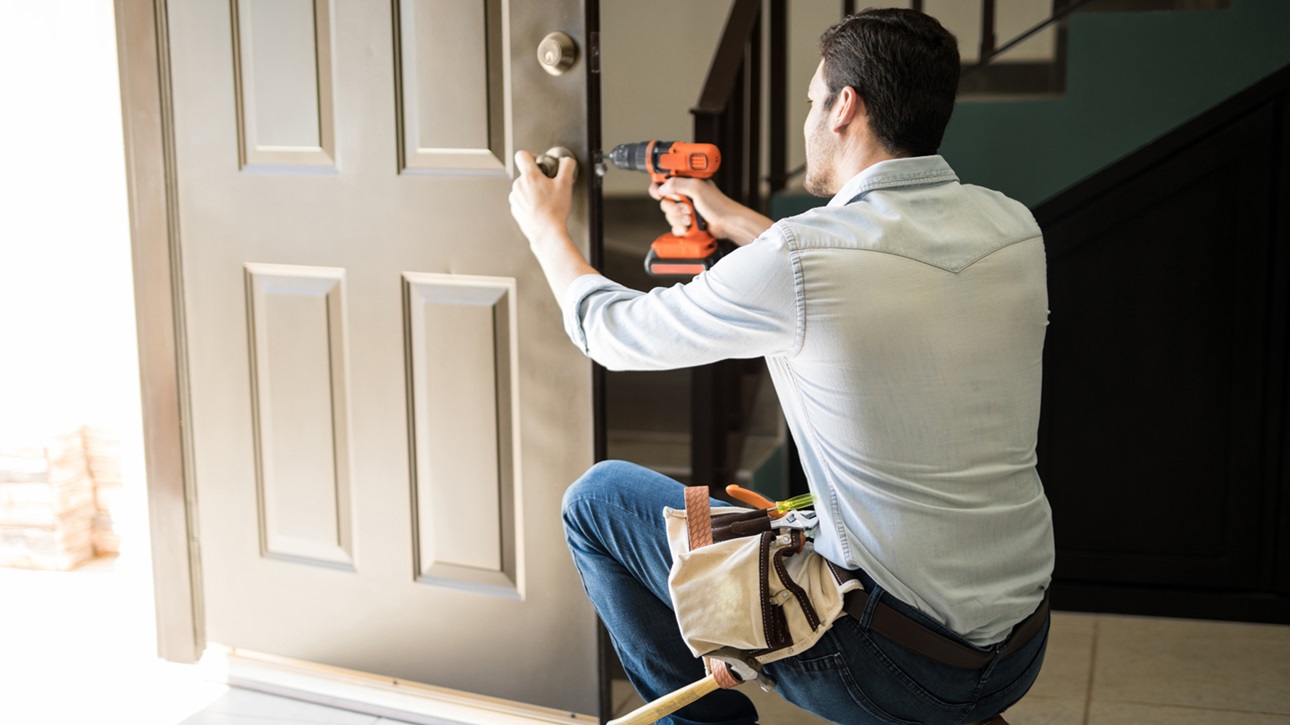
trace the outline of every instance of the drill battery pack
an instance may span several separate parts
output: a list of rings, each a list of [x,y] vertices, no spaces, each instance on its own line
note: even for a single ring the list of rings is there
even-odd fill
[[[711,268],[718,260],[736,246],[727,240],[719,240],[709,237],[705,240],[667,234],[660,237],[653,242],[644,260],[644,266],[647,273],[653,276],[693,277]]]

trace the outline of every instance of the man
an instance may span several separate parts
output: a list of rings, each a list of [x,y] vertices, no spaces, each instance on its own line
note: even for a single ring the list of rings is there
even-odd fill
[[[567,332],[585,353],[611,369],[661,369],[698,365],[725,358],[765,357],[804,465],[820,521],[815,550],[860,577],[869,596],[863,610],[841,618],[818,644],[800,655],[765,665],[784,698],[825,718],[842,723],[895,722],[962,723],[990,719],[1022,697],[1036,677],[1046,648],[1048,620],[1044,597],[1053,562],[1051,514],[1035,469],[1042,347],[1047,318],[1044,247],[1040,231],[1025,207],[995,192],[962,184],[936,152],[953,107],[959,67],[956,39],[933,19],[908,10],[870,10],[850,17],[821,36],[822,59],[810,84],[805,129],[808,191],[832,198],[826,207],[775,223],[729,200],[707,182],[673,178],[652,194],[688,194],[716,234],[744,245],[688,284],[638,294],[599,276],[578,254],[566,231],[573,167],[566,161],[553,181],[542,177],[525,151],[516,156],[521,172],[511,195],[512,209],[562,306]],[[633,684],[647,701],[700,678],[703,671],[679,637],[666,585],[670,559],[660,510],[683,507],[681,484],[629,463],[605,461],[592,469],[565,494],[564,517],[572,556]],[[757,715],[745,696],[732,689],[712,694],[674,715],[677,723],[750,723]],[[677,205],[662,203],[674,227],[687,224]],[[883,628],[894,615],[919,633]]]

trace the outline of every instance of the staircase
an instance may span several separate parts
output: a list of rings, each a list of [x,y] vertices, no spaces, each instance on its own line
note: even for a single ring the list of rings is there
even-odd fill
[[[911,0],[936,15],[959,36],[964,65],[959,101],[942,150],[965,182],[989,186],[1031,205],[1053,196],[1290,61],[1284,28],[1290,27],[1290,1],[1269,0],[982,0],[974,3]],[[688,482],[696,462],[696,446],[726,450],[697,483],[752,482],[769,494],[794,491],[786,461],[791,458],[776,401],[759,362],[720,372],[720,384],[735,392],[725,396],[696,396],[696,378],[690,370],[661,373],[605,373],[606,455],[635,461]],[[797,129],[786,123],[789,113],[787,27],[798,23],[823,26],[832,20],[815,18],[820,4],[791,0],[735,0],[695,113],[695,140],[718,142],[728,163],[744,167],[719,185],[734,197],[767,210],[773,218],[795,214],[822,202],[795,188],[801,169],[787,170],[788,144],[800,145]],[[642,290],[658,284],[640,269],[649,242],[665,228],[654,201],[646,199],[608,199],[604,215],[604,268],[610,277]],[[706,405],[716,428],[695,436],[693,421]],[[776,113],[761,117],[763,92]],[[763,164],[763,134],[769,139]],[[843,0],[842,12],[857,3]]]
[[[1066,20],[1064,88],[1059,96],[1022,98],[1006,102],[986,102],[965,98],[958,104],[941,150],[964,181],[997,189],[1033,207],[1162,136],[1290,62],[1290,4],[1280,0],[1235,0],[1222,4],[1185,2],[1105,2],[1098,0]],[[1148,9],[1156,12],[1128,12],[1124,9]],[[1174,12],[1158,12],[1168,5]]]

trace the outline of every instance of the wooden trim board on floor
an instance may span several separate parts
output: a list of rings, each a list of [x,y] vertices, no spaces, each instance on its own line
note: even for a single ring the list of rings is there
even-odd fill
[[[212,645],[203,659],[203,668],[226,673],[223,678],[228,685],[421,725],[514,725],[559,724],[592,725],[600,721],[592,716],[395,679],[270,655]]]

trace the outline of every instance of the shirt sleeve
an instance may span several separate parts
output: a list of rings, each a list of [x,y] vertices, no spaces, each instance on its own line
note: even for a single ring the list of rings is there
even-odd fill
[[[585,275],[573,281],[561,300],[565,328],[572,341],[588,356],[611,370],[659,370],[689,367],[732,358],[747,358],[793,354],[800,343],[801,324],[798,268],[780,228],[773,227],[756,240],[728,254],[707,271],[687,283],[644,293],[627,288],[599,275]]]

